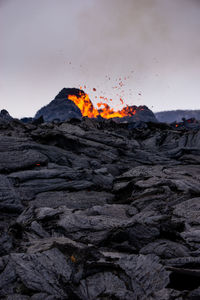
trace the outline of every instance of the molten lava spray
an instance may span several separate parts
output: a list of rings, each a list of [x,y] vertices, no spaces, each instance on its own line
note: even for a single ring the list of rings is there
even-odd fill
[[[92,103],[87,94],[82,91],[80,91],[78,96],[76,95],[68,95],[68,99],[74,102],[76,105],[80,110],[83,116],[86,116],[90,118],[95,118],[98,116],[108,119],[112,118],[117,117],[121,118],[127,116],[132,116],[136,114],[136,111],[137,107],[135,106],[127,106],[123,108],[122,109],[122,110],[115,111],[106,103],[101,102],[97,103],[98,109],[95,108]],[[143,106],[139,109],[143,110]]]
[[[88,95],[81,91],[79,92],[79,96],[73,95],[68,95],[68,99],[74,102],[76,105],[80,110],[83,116],[86,116],[90,118],[96,118],[99,114],[98,110],[94,108],[94,107]]]

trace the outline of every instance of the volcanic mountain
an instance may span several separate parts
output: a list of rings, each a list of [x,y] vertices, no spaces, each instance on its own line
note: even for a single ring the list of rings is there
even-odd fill
[[[63,121],[69,120],[73,118],[80,119],[83,117],[95,118],[100,117],[107,119],[114,118],[119,118],[123,120],[121,121],[128,120],[132,122],[136,121],[151,122],[155,122],[157,121],[152,111],[145,106],[126,106],[121,110],[115,111],[106,103],[97,103],[98,110],[94,106],[88,95],[82,90],[74,88],[63,88],[54,99],[47,106],[43,107],[36,113],[35,117],[36,119],[43,116],[45,122],[50,122],[54,120]]]

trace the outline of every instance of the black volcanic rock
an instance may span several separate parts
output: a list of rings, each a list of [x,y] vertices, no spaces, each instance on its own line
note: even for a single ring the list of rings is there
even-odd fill
[[[32,122],[34,119],[30,117],[25,117],[21,119],[20,119],[23,123],[28,124],[28,123],[32,123]]]
[[[50,122],[54,120],[65,121],[72,119],[72,118],[81,119],[82,115],[80,110],[74,103],[74,102],[68,99],[68,95],[72,94],[73,95],[78,95],[80,90],[72,88],[73,89],[71,89],[63,88],[55,98],[54,100],[50,102],[47,106],[45,106],[38,111],[35,116],[35,119],[37,119],[42,116],[43,116],[44,121],[49,122]]]
[[[146,123],[144,128],[129,126],[133,123],[118,123],[112,120],[82,118],[79,122],[72,121],[59,123],[54,122],[27,124],[12,119],[0,126],[0,299],[5,300],[70,299],[85,300],[92,299],[143,300],[199,299],[200,291],[200,229],[200,130],[181,130],[159,123]]]
[[[157,121],[157,120],[153,112],[146,106],[128,106],[131,108],[134,110],[135,110],[135,114],[131,116],[127,116],[122,118],[114,118],[114,120],[119,122],[123,122],[127,121],[129,123],[133,122],[137,123],[142,122],[149,122],[156,123]]]
[[[80,92],[85,93],[81,90],[76,88],[63,88],[58,94],[55,98],[56,99],[63,99],[63,98],[67,99],[68,95],[74,95],[78,97],[80,94]]]
[[[10,116],[10,115],[7,110],[4,109],[0,111],[0,124],[7,123],[11,121],[12,120],[14,119]]]
[[[157,120],[153,112],[146,106],[139,106],[138,108],[137,106],[136,113],[136,119],[137,121],[146,122],[157,122]]]

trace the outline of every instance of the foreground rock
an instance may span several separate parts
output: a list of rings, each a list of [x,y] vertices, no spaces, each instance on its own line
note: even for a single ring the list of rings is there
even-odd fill
[[[118,299],[123,300],[150,299],[200,299],[200,293],[200,229],[200,130],[177,130],[163,124],[146,124],[146,128],[136,130],[127,124],[117,123],[111,120],[93,120],[84,118],[80,123],[74,121],[59,123],[26,124],[10,119],[3,123],[0,128],[0,208],[1,212],[0,225],[1,230],[0,241],[0,299],[20,300],[63,299]]]

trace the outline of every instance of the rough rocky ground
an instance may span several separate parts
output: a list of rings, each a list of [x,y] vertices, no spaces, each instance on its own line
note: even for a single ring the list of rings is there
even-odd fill
[[[177,130],[162,124],[150,124],[144,129],[132,129],[124,124],[117,124],[112,121],[101,122],[85,118],[81,122],[45,123],[38,125],[24,124],[17,120],[6,118],[0,120],[0,266],[0,299],[15,300],[44,300],[65,299],[85,300],[100,299],[141,300],[200,299],[200,130]]]

